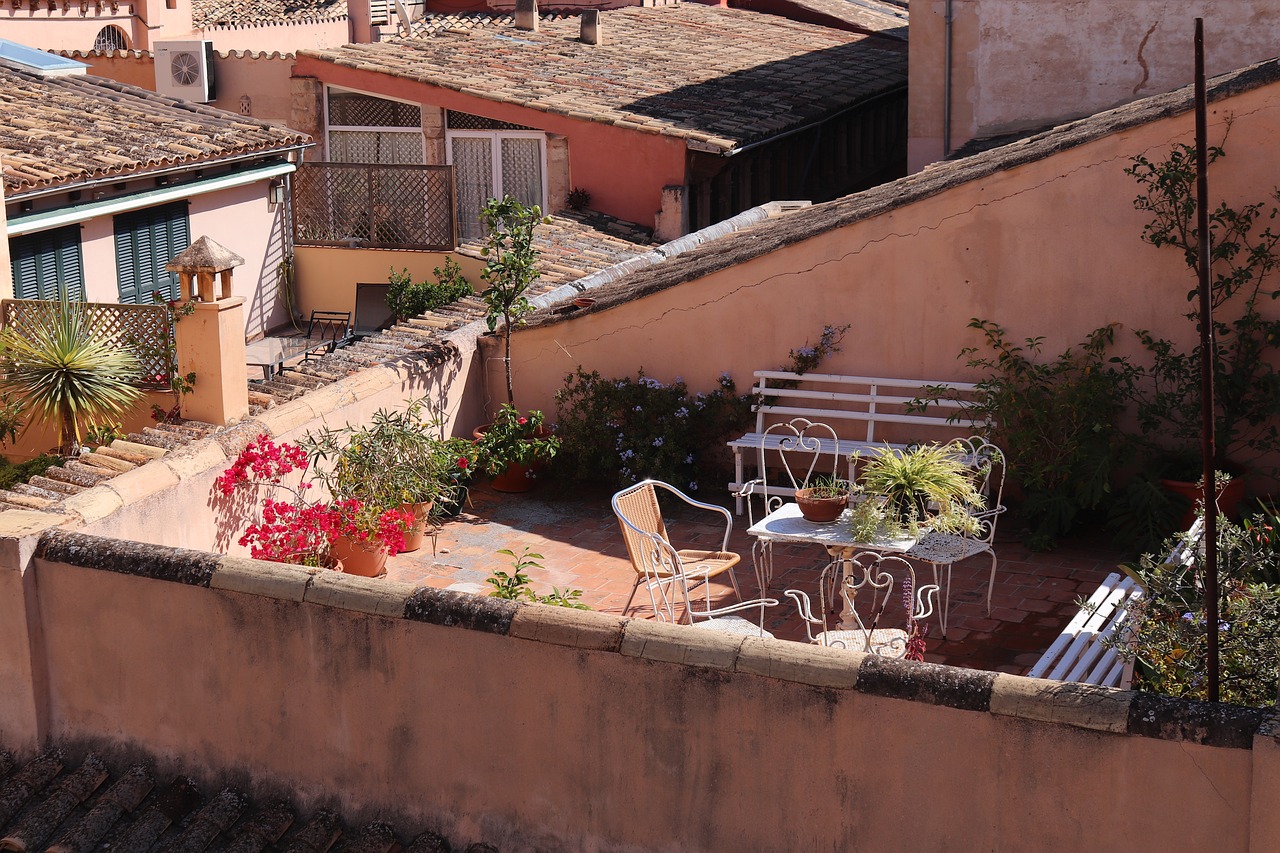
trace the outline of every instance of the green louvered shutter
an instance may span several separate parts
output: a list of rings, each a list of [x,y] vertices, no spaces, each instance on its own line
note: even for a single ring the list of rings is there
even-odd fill
[[[15,297],[21,299],[36,299],[55,300],[61,297],[60,287],[65,288],[69,299],[84,300],[84,284],[79,225],[72,225],[52,230],[14,237],[9,242]]]
[[[177,299],[180,295],[177,275],[165,270],[165,266],[178,254],[190,245],[190,236],[187,203],[183,201],[116,215],[114,223],[119,302],[129,304],[152,304],[152,291],[160,291],[166,299]]]

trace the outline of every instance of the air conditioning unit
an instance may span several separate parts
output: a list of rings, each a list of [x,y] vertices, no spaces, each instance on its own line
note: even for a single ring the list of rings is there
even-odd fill
[[[154,47],[156,90],[161,94],[194,102],[207,103],[213,101],[216,96],[214,80],[214,54],[212,41],[207,40],[155,42]]]

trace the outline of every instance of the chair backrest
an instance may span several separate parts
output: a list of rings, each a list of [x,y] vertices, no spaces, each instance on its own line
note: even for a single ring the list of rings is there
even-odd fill
[[[320,310],[313,310],[309,319],[307,333],[308,338],[316,337],[317,331],[320,340],[328,340],[336,343],[346,338],[349,334],[351,326],[351,312]]]
[[[757,454],[757,470],[762,481],[766,516],[786,502],[785,496],[769,493],[770,482],[768,460],[771,453],[781,458],[782,465],[781,472],[775,467],[775,485],[797,489],[806,487],[819,477],[839,478],[840,456],[838,452],[838,438],[833,426],[801,417],[771,425],[761,434]]]
[[[973,538],[989,542],[993,539],[997,520],[1003,511],[1002,497],[1007,467],[1005,455],[1001,449],[981,436],[976,435],[968,438],[952,440],[951,445],[956,447],[968,466],[974,473],[974,482],[979,492],[985,499],[986,505],[982,512],[976,513],[980,520],[980,528]]]
[[[669,570],[668,560],[671,547],[659,504],[655,487],[652,482],[644,481],[614,495],[612,502],[634,570],[640,575],[647,576]],[[666,548],[657,547],[658,541],[666,544]]]
[[[828,610],[827,591],[834,586],[835,572],[844,575],[839,582],[840,595],[855,626],[844,630],[852,632],[856,640],[856,650],[873,653],[892,650],[893,646],[883,646],[873,643],[873,631],[890,626],[884,623],[884,616],[895,594],[900,591],[905,624],[906,646],[923,633],[919,625],[933,613],[939,588],[936,584],[917,585],[914,564],[903,558],[876,552],[864,552],[848,559],[844,565],[836,560],[824,570],[819,584],[820,608],[819,615],[815,617],[809,609],[807,597],[792,590],[787,591],[800,608],[808,632],[810,625],[821,625],[821,635],[808,634],[811,641],[822,640],[826,646],[849,647],[846,640],[831,637],[826,622]]]

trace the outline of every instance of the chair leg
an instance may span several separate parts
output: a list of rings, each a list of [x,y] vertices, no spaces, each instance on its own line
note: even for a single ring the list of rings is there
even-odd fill
[[[738,583],[736,579],[736,574],[733,568],[729,568],[728,571],[732,586],[739,601],[743,600]]]
[[[942,584],[940,579],[941,571],[941,564],[934,563],[933,570],[934,584],[942,587],[942,599],[939,609],[939,621],[943,639],[947,639],[948,625],[949,598],[952,574],[952,563],[946,564],[946,584]]]
[[[991,612],[991,605],[994,582],[996,575],[997,558],[994,549],[991,553],[991,570],[989,580],[987,600],[987,615],[990,616]]]
[[[623,616],[626,616],[632,604],[635,595],[642,581],[642,579],[638,574],[637,576],[630,594],[623,610]]]

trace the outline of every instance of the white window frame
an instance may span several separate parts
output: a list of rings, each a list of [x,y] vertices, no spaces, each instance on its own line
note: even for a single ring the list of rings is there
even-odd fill
[[[330,131],[349,132],[364,132],[416,134],[419,140],[420,158],[416,165],[426,165],[426,138],[421,125],[421,111],[424,107],[421,103],[405,99],[389,97],[379,93],[326,85],[323,102],[326,158],[331,159],[332,148],[330,138]],[[329,115],[329,93],[345,93],[361,95],[382,100],[392,101],[415,107],[419,110],[419,125],[414,128],[395,126],[355,126],[330,124]]]
[[[540,197],[536,204],[545,212],[547,208],[546,202],[548,191],[548,173],[546,133],[534,130],[446,130],[446,164],[453,165],[452,139],[456,137],[477,138],[488,138],[491,144],[491,161],[493,168],[493,182],[490,187],[490,198],[498,197],[496,193],[497,187],[503,185],[502,174],[501,140],[506,138],[531,139],[537,141],[541,163],[540,173],[541,177]]]

